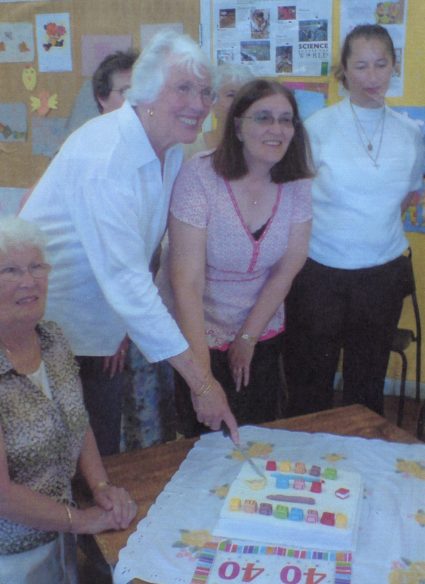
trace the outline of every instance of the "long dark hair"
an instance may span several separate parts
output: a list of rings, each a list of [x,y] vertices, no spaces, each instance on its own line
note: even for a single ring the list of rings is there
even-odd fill
[[[300,117],[296,101],[291,91],[286,87],[278,82],[260,78],[245,84],[236,95],[227,116],[222,140],[213,155],[213,167],[219,175],[229,180],[241,178],[247,174],[248,170],[243,153],[243,145],[238,137],[236,120],[242,116],[252,104],[261,99],[274,95],[283,95],[289,102],[293,111],[294,136],[283,158],[273,166],[270,172],[272,182],[279,183],[305,178],[309,178],[313,174],[309,165],[311,158],[308,137]]]
[[[355,27],[346,36],[341,50],[340,61],[335,69],[334,74],[335,78],[342,83],[345,88],[348,89],[345,73],[347,67],[347,63],[352,51],[352,42],[359,38],[363,38],[367,40],[376,39],[381,41],[386,47],[391,57],[394,66],[396,62],[396,53],[392,39],[386,28],[380,25],[374,24],[363,24]]]

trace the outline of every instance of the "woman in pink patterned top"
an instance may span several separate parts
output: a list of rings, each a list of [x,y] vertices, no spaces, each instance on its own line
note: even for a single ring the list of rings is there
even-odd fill
[[[294,277],[305,263],[311,226],[310,170],[308,164],[308,143],[293,94],[279,83],[257,78],[243,87],[237,94],[229,112],[222,141],[216,150],[204,153],[185,164],[176,182],[173,194],[169,224],[170,250],[170,276],[177,320],[193,350],[210,369],[226,391],[230,404],[239,424],[260,423],[276,419],[281,412],[283,386],[279,371],[281,336],[284,329],[284,301]],[[197,421],[182,379],[177,379],[176,399],[180,431],[186,436],[193,436],[205,430]]]

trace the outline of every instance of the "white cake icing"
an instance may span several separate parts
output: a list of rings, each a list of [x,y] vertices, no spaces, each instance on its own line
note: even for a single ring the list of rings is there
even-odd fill
[[[271,544],[283,544],[317,549],[334,550],[354,550],[356,545],[362,490],[361,476],[357,473],[332,468],[325,464],[284,461],[267,461],[260,459],[253,459],[266,478],[262,480],[246,461],[230,488],[223,505],[218,523],[213,531],[213,535]],[[333,519],[335,524],[329,525],[320,522]],[[304,516],[299,520],[295,520],[296,514]],[[336,478],[328,478],[332,473],[336,473]],[[277,470],[269,470],[274,464]],[[287,511],[289,517],[283,518]],[[315,471],[319,476],[311,475]],[[281,517],[276,516],[280,510]],[[314,518],[319,522],[311,522]]]

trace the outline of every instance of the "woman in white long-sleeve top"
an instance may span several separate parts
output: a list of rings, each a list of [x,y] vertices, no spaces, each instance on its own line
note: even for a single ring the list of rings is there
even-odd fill
[[[344,42],[337,77],[344,85],[349,95],[339,103],[318,112],[305,122],[311,143],[316,176],[313,182],[313,224],[308,261],[295,280],[287,302],[287,328],[284,359],[290,394],[291,414],[296,415],[331,407],[334,377],[341,349],[343,349],[343,399],[345,404],[361,403],[379,413],[383,414],[383,390],[391,343],[401,312],[406,280],[405,263],[401,257],[408,245],[403,229],[401,214],[414,192],[422,188],[424,161],[423,143],[419,129],[414,123],[390,109],[384,102],[396,61],[394,46],[387,30],[380,25],[359,25],[350,32]]]

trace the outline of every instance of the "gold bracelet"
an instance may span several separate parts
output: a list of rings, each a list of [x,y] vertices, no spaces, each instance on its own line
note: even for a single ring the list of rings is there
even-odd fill
[[[67,514],[68,522],[69,533],[72,533],[73,529],[73,524],[71,511],[70,507],[66,504],[65,505],[65,509]]]
[[[202,397],[206,395],[212,390],[212,386],[211,382],[207,381],[205,381],[201,386],[197,392],[194,392],[197,397]]]
[[[252,347],[255,347],[256,343],[257,345],[258,337],[247,334],[249,333],[244,333],[240,335],[240,338],[244,340],[246,342]]]
[[[105,481],[101,481],[96,484],[93,488],[93,491],[100,489],[103,489],[109,486],[111,486],[111,484],[109,480]]]

